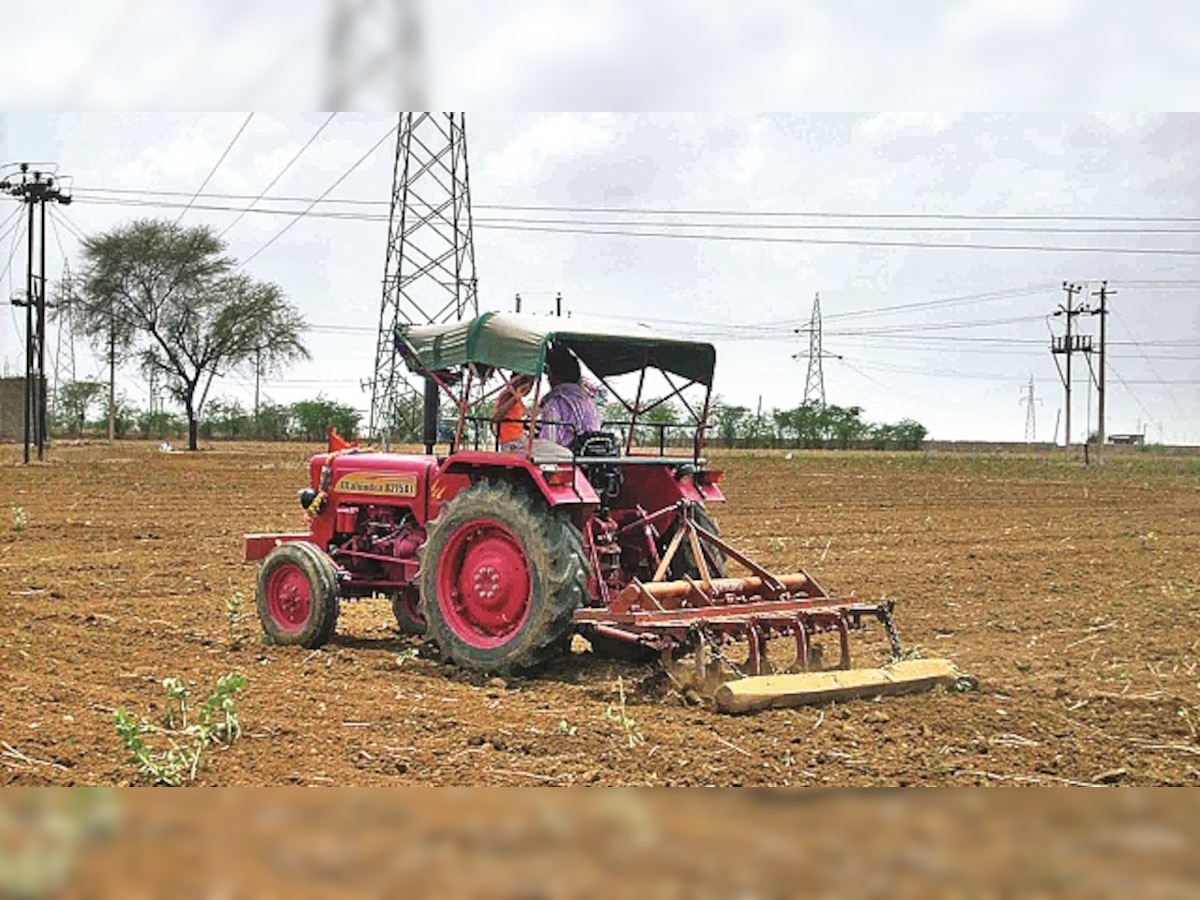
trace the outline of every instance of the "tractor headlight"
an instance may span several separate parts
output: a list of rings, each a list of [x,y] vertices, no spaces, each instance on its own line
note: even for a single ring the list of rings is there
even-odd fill
[[[299,492],[300,505],[303,509],[308,510],[317,496],[317,491],[312,488],[307,488]]]

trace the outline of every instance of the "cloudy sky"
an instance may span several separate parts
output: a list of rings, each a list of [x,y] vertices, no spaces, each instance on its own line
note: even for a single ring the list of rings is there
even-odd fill
[[[1038,439],[1052,438],[1063,391],[1048,346],[1064,281],[1113,287],[1107,430],[1200,445],[1200,116],[1184,113],[648,113],[664,106],[896,105],[1070,108],[1186,105],[1200,86],[1200,6],[1164,3],[1149,17],[1128,4],[1099,2],[751,3],[735,22],[716,4],[661,3],[650,16],[623,2],[481,4],[443,1],[418,14],[421,66],[399,67],[364,19],[348,20],[347,59],[387,58],[338,80],[332,38],[336,9],[325,4],[213,3],[162,13],[174,4],[77,4],[59,0],[38,9],[83,20],[76,37],[54,36],[79,66],[20,94],[9,79],[10,100],[81,105],[288,108],[334,99],[369,108],[425,96],[431,105],[621,107],[623,113],[467,113],[481,308],[550,309],[559,290],[572,313],[627,316],[712,341],[718,346],[718,391],[733,403],[789,408],[804,398],[807,340],[801,335],[819,291],[824,320],[828,401],[862,406],[873,422],[915,417],[937,438],[1024,439],[1028,382],[1033,378]],[[48,249],[52,274],[79,261],[77,238],[147,214],[174,219],[207,177],[209,181],[181,221],[215,226],[253,276],[278,282],[311,323],[312,361],[267,384],[266,394],[282,403],[323,393],[365,409],[378,321],[396,119],[395,113],[228,113],[7,113],[0,150],[5,161],[53,161],[74,180],[75,203],[56,213]],[[10,373],[22,369],[23,331],[11,308],[0,307],[0,360]],[[0,227],[1,288],[7,297],[24,285],[22,257],[7,226]],[[1088,421],[1085,379],[1076,382],[1073,438],[1081,439]],[[236,372],[214,391],[247,402],[253,378]],[[0,36],[10,66],[39,53],[36,39],[17,43]],[[145,405],[145,389],[132,369],[121,380],[129,400]],[[404,3],[364,4],[389,23]],[[283,172],[256,212],[237,213]],[[98,368],[81,347],[77,363],[81,378]],[[1097,317],[1082,317],[1081,328],[1096,333]],[[324,202],[295,217],[336,183]]]

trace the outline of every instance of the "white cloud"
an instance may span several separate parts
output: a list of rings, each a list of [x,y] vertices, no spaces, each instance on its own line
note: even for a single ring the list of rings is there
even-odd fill
[[[530,4],[483,30],[474,29],[475,42],[453,47],[452,65],[440,70],[436,93],[451,96],[472,95],[477,98],[488,97],[513,98],[530,70],[547,77],[581,59],[591,58],[612,47],[621,11],[620,4],[611,0],[581,0],[569,4],[550,0]]]
[[[858,123],[855,130],[862,136],[875,139],[885,140],[897,137],[932,135],[942,133],[951,127],[955,118],[953,114],[941,112],[880,112]]]
[[[963,0],[952,7],[940,24],[940,33],[950,40],[969,43],[1000,36],[1004,37],[1024,33],[1042,33],[1055,30],[1074,17],[1081,8],[1081,0]]]
[[[501,150],[485,159],[483,164],[488,182],[519,183],[536,181],[548,162],[555,159],[599,152],[611,147],[617,139],[619,132],[619,122],[614,114],[586,113],[559,113],[537,120],[534,125],[521,133]]]

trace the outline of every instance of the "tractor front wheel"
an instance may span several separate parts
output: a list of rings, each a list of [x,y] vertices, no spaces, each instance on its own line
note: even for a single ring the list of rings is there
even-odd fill
[[[586,578],[579,537],[571,521],[547,508],[540,498],[530,498],[504,483],[480,482],[458,493],[428,526],[418,579],[423,617],[429,634],[447,658],[468,669],[505,674],[536,669],[569,647],[574,612],[585,600]]]
[[[401,589],[393,593],[391,600],[393,612],[397,622],[398,631],[403,634],[418,636],[426,634],[426,623],[420,611],[419,602],[419,593],[415,587],[410,586]]]
[[[339,610],[336,572],[330,558],[313,543],[300,541],[281,544],[266,557],[257,579],[256,606],[265,634],[271,643],[316,648],[326,643],[334,632]]]

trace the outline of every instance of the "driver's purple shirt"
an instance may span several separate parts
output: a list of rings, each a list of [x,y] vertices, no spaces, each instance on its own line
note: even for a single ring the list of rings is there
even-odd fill
[[[565,382],[557,385],[549,391],[541,405],[540,417],[541,423],[537,437],[557,443],[563,446],[569,446],[578,434],[600,430],[600,417],[596,404],[588,391],[577,383]]]

